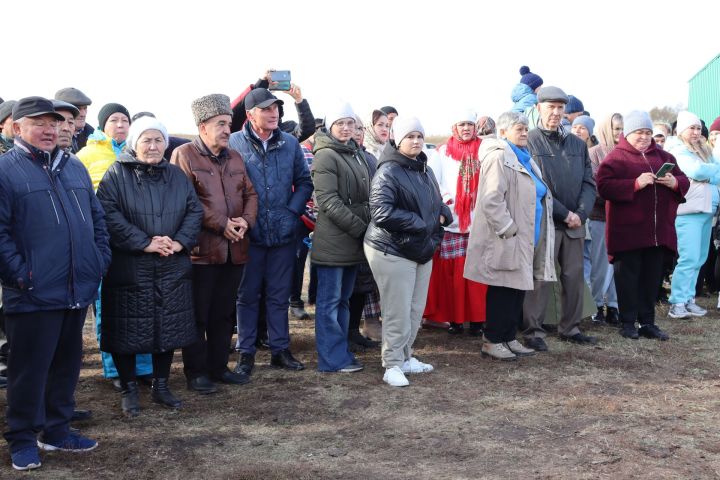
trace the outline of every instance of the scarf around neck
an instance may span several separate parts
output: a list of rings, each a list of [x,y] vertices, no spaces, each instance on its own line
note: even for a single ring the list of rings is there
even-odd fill
[[[478,152],[482,139],[476,136],[467,141],[462,141],[459,136],[457,131],[456,126],[452,126],[453,135],[448,141],[446,147],[446,155],[455,160],[460,162],[460,165],[457,182],[455,205],[455,209],[458,219],[460,231],[463,233],[467,232],[470,225],[471,213],[475,206],[479,181],[480,163],[478,156]]]

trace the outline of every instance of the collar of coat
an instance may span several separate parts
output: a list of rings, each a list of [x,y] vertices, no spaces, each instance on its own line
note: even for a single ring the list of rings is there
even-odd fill
[[[230,157],[230,150],[226,147],[223,148],[218,155],[213,154],[205,144],[199,136],[194,139],[193,143],[201,155],[210,157],[215,160],[221,163],[226,160]]]

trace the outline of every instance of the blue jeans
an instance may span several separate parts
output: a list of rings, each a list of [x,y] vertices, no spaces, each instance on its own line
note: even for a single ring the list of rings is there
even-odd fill
[[[337,371],[349,365],[355,361],[354,356],[349,352],[347,339],[348,333],[350,312],[349,307],[349,300],[353,290],[358,266],[345,267],[323,266],[317,264],[318,286],[315,320],[316,340],[316,345],[318,353],[318,371]]]
[[[695,298],[695,288],[699,272],[708,255],[711,233],[713,215],[709,213],[693,213],[695,214],[678,215],[675,222],[679,257],[671,281],[671,294],[669,300],[672,304],[686,303]]]

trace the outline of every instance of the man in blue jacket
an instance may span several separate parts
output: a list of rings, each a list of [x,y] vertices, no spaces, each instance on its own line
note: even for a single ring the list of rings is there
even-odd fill
[[[312,193],[313,187],[306,161],[297,139],[279,129],[279,106],[284,103],[264,88],[255,88],[245,98],[245,106],[248,120],[242,129],[230,136],[229,146],[243,156],[249,176],[258,195],[258,209],[256,226],[250,232],[249,260],[239,288],[237,301],[238,345],[241,354],[236,370],[250,375],[254,366],[260,292],[265,287],[267,324],[272,366],[292,370],[302,370],[305,366],[293,357],[289,349],[288,309],[295,253],[295,235],[297,224]]]
[[[97,442],[70,431],[69,424],[74,408],[74,392],[79,376],[82,352],[82,329],[88,305],[94,301],[101,278],[110,262],[109,237],[106,230],[103,211],[95,196],[88,172],[79,160],[68,152],[57,147],[59,123],[65,118],[55,111],[51,101],[41,97],[28,97],[18,101],[13,110],[14,148],[0,157],[0,280],[3,286],[3,303],[11,353],[8,364],[7,429],[4,435],[9,444],[13,467],[18,470],[37,468],[41,465],[38,450],[87,451],[97,447]]]

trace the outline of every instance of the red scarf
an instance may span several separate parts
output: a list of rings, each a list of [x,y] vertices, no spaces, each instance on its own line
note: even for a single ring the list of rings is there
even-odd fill
[[[482,140],[476,136],[467,141],[462,141],[459,136],[455,125],[452,127],[453,135],[448,141],[446,147],[446,155],[456,160],[461,162],[457,182],[455,205],[455,212],[458,218],[460,232],[464,233],[468,231],[470,224],[471,213],[475,206],[479,181],[480,163],[478,156],[478,150]]]

